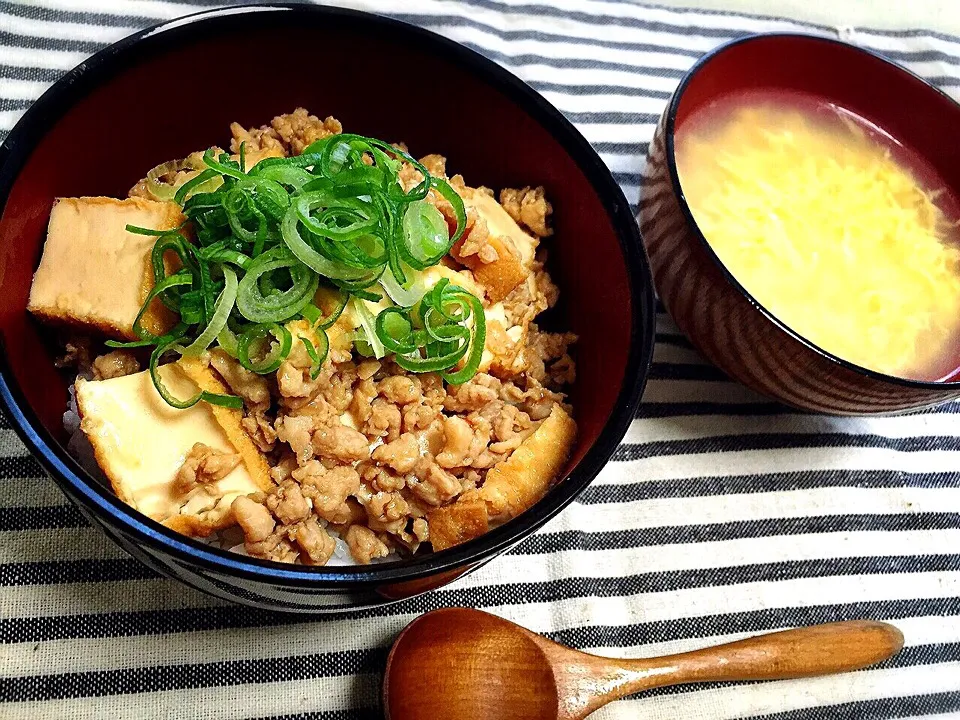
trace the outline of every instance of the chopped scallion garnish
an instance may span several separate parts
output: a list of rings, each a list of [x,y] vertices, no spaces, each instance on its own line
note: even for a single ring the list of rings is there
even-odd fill
[[[326,333],[350,303],[360,331],[355,335],[358,349],[380,357],[394,352],[398,364],[412,372],[442,371],[449,382],[463,382],[477,372],[486,335],[481,300],[445,280],[426,291],[419,272],[439,262],[466,230],[464,203],[445,179],[436,177],[408,154],[381,141],[359,135],[339,134],[318,140],[297,157],[265,159],[248,169],[246,147],[240,146],[239,161],[212,149],[205,151],[200,168],[172,162],[151,170],[150,188],[169,172],[188,169],[197,174],[176,187],[163,187],[159,192],[182,206],[187,226],[161,231],[129,226],[131,232],[157,236],[151,259],[155,283],[133,328],[140,341],[113,344],[125,347],[154,346],[149,369],[160,395],[174,407],[189,407],[202,400],[231,407],[242,407],[240,398],[203,392],[184,400],[170,395],[157,371],[161,358],[173,354],[194,355],[217,345],[251,371],[262,374],[276,371],[291,351],[293,336],[283,323],[300,316],[309,322],[315,339],[300,337],[311,360],[310,377],[317,378],[330,349]],[[154,298],[179,315],[181,321],[164,336],[152,335],[139,322]],[[333,312],[324,312],[316,305],[320,283],[339,289]],[[432,190],[452,207],[457,226],[451,233],[445,217],[428,197]],[[398,177],[404,162],[413,166],[423,177],[415,186],[406,190]],[[375,315],[364,301],[393,304]]]

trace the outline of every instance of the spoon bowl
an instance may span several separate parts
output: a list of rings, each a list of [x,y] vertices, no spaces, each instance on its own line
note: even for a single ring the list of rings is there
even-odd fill
[[[384,694],[388,720],[438,720],[434,699],[449,698],[458,718],[501,717],[491,706],[491,694],[504,693],[500,696],[504,709],[509,708],[509,717],[518,720],[535,720],[558,717],[558,690],[550,661],[538,640],[544,640],[510,622],[483,612],[454,608],[429,613],[410,624],[397,639],[389,656],[384,684]],[[522,692],[514,692],[518,678],[522,678]]]
[[[584,653],[556,643],[504,619],[470,608],[452,608],[431,612],[410,623],[396,640],[388,657],[383,686],[383,702],[386,720],[461,720],[468,717],[489,720],[580,720],[600,707],[623,696],[657,687],[694,682],[772,680],[846,672],[874,664],[895,655],[904,646],[901,631],[885,622],[850,621],[777,632],[701,650],[657,658],[614,660]]]

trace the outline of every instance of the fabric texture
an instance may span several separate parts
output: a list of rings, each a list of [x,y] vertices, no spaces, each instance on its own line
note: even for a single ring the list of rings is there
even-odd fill
[[[659,313],[654,367],[641,411],[610,464],[584,495],[543,530],[478,572],[435,593],[389,607],[317,619],[279,615],[228,605],[152,574],[87,525],[40,470],[5,422],[0,430],[0,718],[308,718],[340,720],[375,716],[379,678],[389,644],[402,627],[423,611],[454,604],[483,608],[576,647],[603,654],[641,656],[675,652],[792,626],[854,618],[893,620],[907,636],[904,652],[877,668],[842,676],[761,684],[684,686],[622,700],[597,714],[597,720],[761,718],[784,720],[869,719],[960,715],[960,402],[916,415],[881,419],[843,419],[799,413],[753,394],[704,363],[663,312]],[[924,31],[889,32],[821,27],[729,14],[672,10],[617,0],[352,0],[348,5],[387,14],[433,29],[482,52],[526,80],[574,121],[603,157],[633,201],[654,122],[683,73],[703,52],[728,39],[758,31],[801,30],[837,36],[884,53],[955,94],[960,94],[960,38]],[[1,0],[0,5],[0,138],[50,82],[94,52],[138,28],[221,3],[141,0]],[[310,111],[337,114],[334,106]]]

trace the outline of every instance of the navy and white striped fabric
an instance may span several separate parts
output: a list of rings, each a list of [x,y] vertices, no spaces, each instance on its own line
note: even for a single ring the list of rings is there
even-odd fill
[[[659,314],[654,372],[642,408],[617,456],[580,501],[516,550],[445,590],[391,607],[316,620],[271,614],[223,604],[153,575],[102,538],[67,504],[5,424],[0,437],[0,718],[303,718],[341,720],[373,716],[385,650],[397,632],[420,612],[458,603],[487,609],[571,645],[600,653],[636,656],[675,652],[789,626],[860,617],[896,621],[908,639],[903,653],[876,669],[830,678],[738,686],[681,687],[626,700],[599,712],[598,719],[755,718],[794,720],[960,717],[960,402],[918,415],[883,419],[839,419],[798,413],[754,395],[706,366],[663,313]],[[634,198],[652,125],[682,74],[701,54],[722,41],[756,31],[800,30],[837,35],[884,53],[960,95],[960,38],[924,31],[887,32],[820,27],[736,15],[672,10],[617,0],[352,0],[354,7],[390,14],[441,32],[491,57],[532,84],[571,118],[601,153],[630,198]],[[215,3],[141,0],[0,0],[0,138],[49,83],[90,54],[134,30]]]

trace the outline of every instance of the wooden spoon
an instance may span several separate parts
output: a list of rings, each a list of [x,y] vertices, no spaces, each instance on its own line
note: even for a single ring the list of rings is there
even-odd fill
[[[383,702],[387,720],[580,720],[614,699],[652,688],[694,682],[774,680],[844,672],[866,667],[895,655],[903,646],[902,632],[888,624],[870,621],[839,622],[773,633],[710,648],[657,658],[615,660],[596,656],[565,647],[496,616],[468,608],[452,608],[431,612],[410,623],[396,640],[388,658],[383,688]]]

